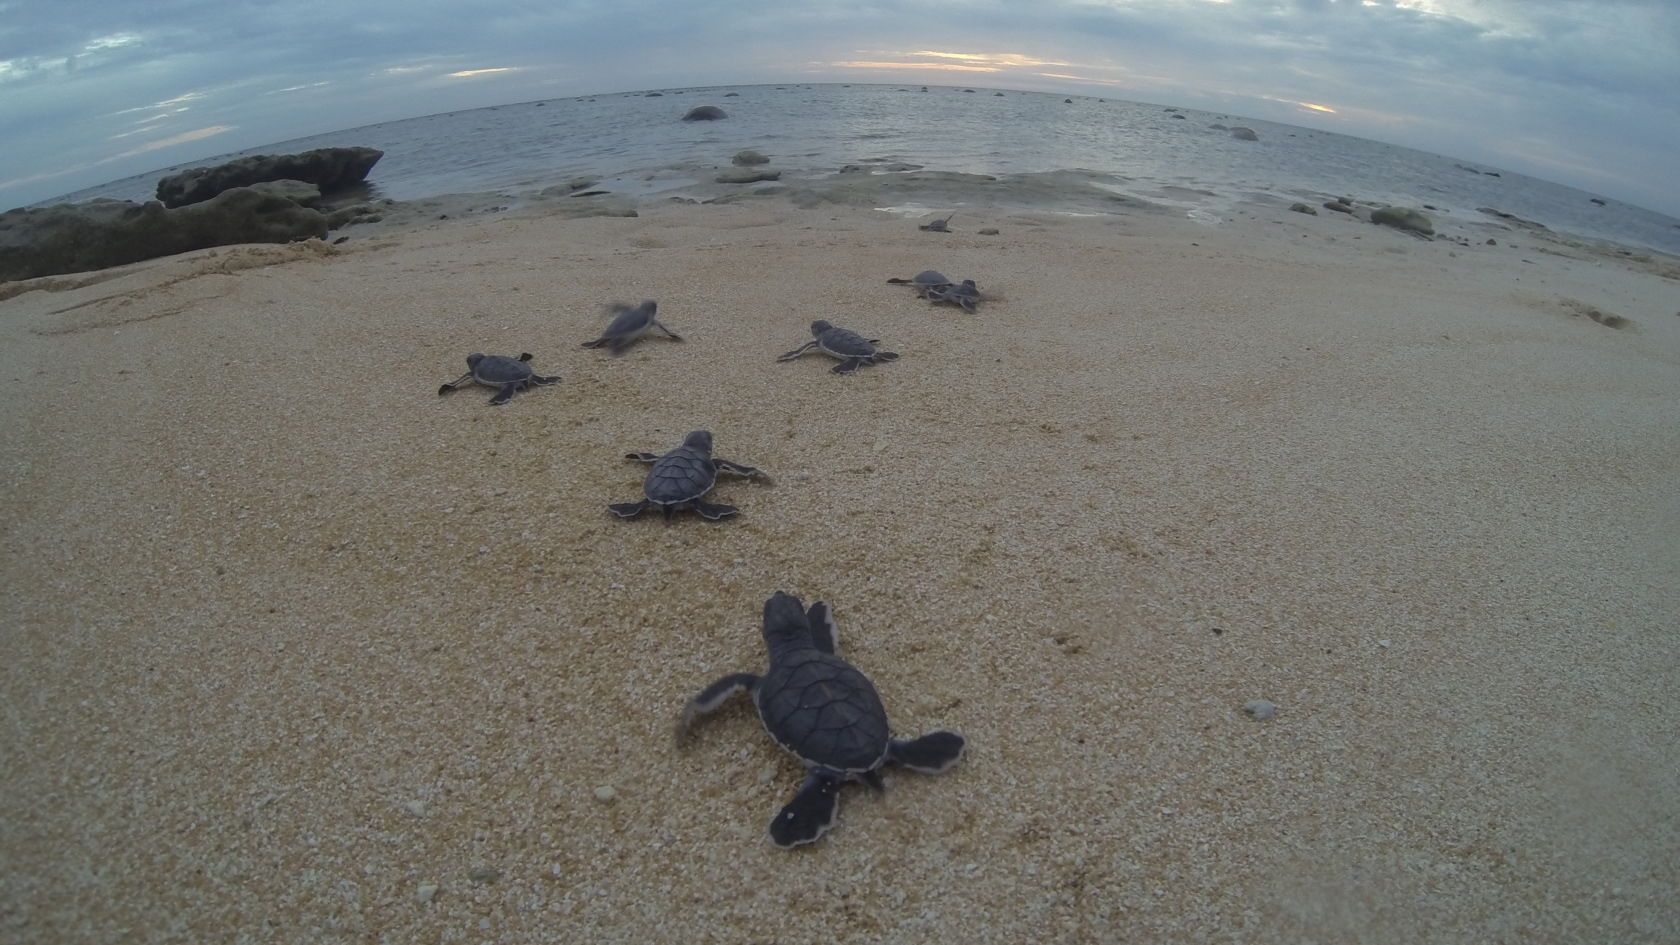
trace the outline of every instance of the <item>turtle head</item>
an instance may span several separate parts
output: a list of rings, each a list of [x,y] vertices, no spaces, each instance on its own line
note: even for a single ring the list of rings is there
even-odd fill
[[[467,356],[466,361],[469,369],[475,369],[478,365],[486,356],[482,353],[474,353]]]
[[[646,300],[642,303],[641,308],[645,309],[649,316],[653,316],[657,314],[657,302],[653,300]]]
[[[800,599],[779,590],[764,605],[762,634],[772,660],[783,650],[811,645],[811,631],[806,611]]]
[[[816,320],[811,325],[810,329],[813,336],[819,336],[833,327],[827,320]]]
[[[704,429],[690,432],[685,438],[682,445],[685,448],[702,450],[709,454],[713,446],[712,434]]]

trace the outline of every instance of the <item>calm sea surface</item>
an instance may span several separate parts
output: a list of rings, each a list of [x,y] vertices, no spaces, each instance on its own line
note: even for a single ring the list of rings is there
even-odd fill
[[[355,128],[265,146],[238,154],[291,152],[329,146],[371,146],[386,152],[368,178],[379,195],[405,200],[450,193],[499,192],[514,198],[580,178],[629,199],[714,198],[741,188],[712,181],[737,150],[751,148],[766,154],[788,189],[806,188],[844,202],[913,211],[981,206],[1083,213],[1114,212],[1117,194],[1168,205],[1212,225],[1239,204],[1256,199],[1320,202],[1331,195],[1438,208],[1436,218],[1486,221],[1476,208],[1491,207],[1567,232],[1680,253],[1680,221],[1640,208],[1516,173],[1368,140],[1222,114],[1086,97],[943,87],[875,85],[787,85],[703,88],[610,94],[482,108]],[[102,196],[150,200],[162,170],[66,195],[69,201]],[[686,110],[704,103],[722,106],[731,117],[713,122],[682,122]],[[1241,141],[1216,125],[1251,127],[1259,140]],[[238,155],[223,155],[181,167],[215,164]],[[907,179],[902,165],[920,165],[925,172]]]

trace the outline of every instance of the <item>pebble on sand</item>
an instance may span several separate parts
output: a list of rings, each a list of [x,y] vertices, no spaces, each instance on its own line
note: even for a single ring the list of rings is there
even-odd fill
[[[421,883],[417,888],[416,894],[419,901],[423,903],[428,903],[432,901],[439,890],[439,886],[435,883]]]
[[[1248,701],[1243,707],[1243,711],[1257,720],[1262,721],[1269,719],[1275,714],[1276,708],[1275,704],[1267,700],[1261,699]]]
[[[610,785],[603,785],[594,789],[594,795],[597,800],[603,803],[610,803],[617,798],[618,793],[614,787]]]

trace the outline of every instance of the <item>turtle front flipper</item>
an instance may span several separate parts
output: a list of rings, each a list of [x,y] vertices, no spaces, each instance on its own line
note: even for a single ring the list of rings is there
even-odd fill
[[[750,691],[759,684],[760,677],[754,674],[742,672],[724,676],[710,684],[686,704],[676,725],[676,740],[679,745],[683,743],[690,729],[698,718],[714,711],[737,692]]]
[[[657,462],[661,457],[658,455],[647,452],[626,453],[626,458],[638,460],[642,462],[651,463]]]
[[[802,355],[816,346],[817,342],[814,340],[801,345],[800,347],[779,356],[776,360],[779,362],[791,360]]]
[[[724,459],[714,458],[713,462],[718,470],[744,477],[758,476],[762,477],[766,475],[760,469]]]
[[[739,508],[725,504],[711,503],[698,500],[694,500],[691,505],[695,512],[706,519],[714,521],[739,513]]]
[[[673,332],[659,321],[656,320],[652,322],[652,326],[658,329],[672,340],[681,342],[685,339]]]
[[[473,373],[470,371],[455,380],[441,385],[438,391],[439,396],[446,394],[463,386],[473,380]]]
[[[865,363],[865,359],[861,357],[848,357],[841,360],[841,362],[831,369],[831,372],[837,374],[850,374],[854,372]]]
[[[839,634],[837,624],[833,617],[831,607],[824,601],[817,601],[810,606],[807,615],[813,645],[822,652],[833,655],[837,652]]]
[[[584,349],[593,349],[601,347],[609,342],[610,338],[605,337],[583,343],[579,346]]]
[[[529,352],[525,352],[520,355],[517,360],[524,362],[530,362],[535,356]]]
[[[499,405],[507,403],[521,387],[524,382],[516,382],[502,385],[500,389],[496,395],[490,399],[489,404],[494,405]]]
[[[886,756],[887,762],[898,764],[924,773],[938,774],[947,770],[959,760],[965,746],[965,740],[957,733],[941,730],[910,740],[890,740]]]
[[[840,782],[837,778],[811,773],[794,798],[786,804],[771,823],[769,829],[770,838],[777,846],[786,849],[815,841],[835,823],[838,811]]]
[[[632,518],[644,511],[651,505],[646,499],[638,502],[609,504],[609,510],[623,518]]]

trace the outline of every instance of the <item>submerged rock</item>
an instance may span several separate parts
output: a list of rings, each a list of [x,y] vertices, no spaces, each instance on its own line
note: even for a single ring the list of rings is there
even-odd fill
[[[66,273],[89,271],[221,245],[244,243],[281,243],[313,238],[324,239],[329,229],[328,217],[289,198],[248,187],[235,187],[203,202],[171,210],[158,203],[101,200],[36,209],[18,209],[0,215],[0,282]]]
[[[1230,127],[1231,136],[1241,140],[1254,141],[1258,141],[1258,135],[1252,128],[1241,126]]]
[[[175,208],[208,200],[229,189],[278,180],[301,181],[316,185],[323,195],[361,184],[384,152],[373,148],[352,147],[348,148],[325,148],[287,155],[252,155],[212,167],[191,169],[160,179],[156,189],[157,198],[165,207]]]
[[[715,179],[717,183],[736,184],[754,183],[764,181],[775,181],[779,179],[781,171],[777,170],[743,170],[724,171],[718,174]]]
[[[691,109],[682,117],[682,121],[707,121],[723,119],[728,117],[726,112],[717,106],[711,105],[703,105]]]
[[[736,153],[732,158],[732,163],[738,166],[758,165],[768,163],[769,158],[756,150],[746,149]]]

